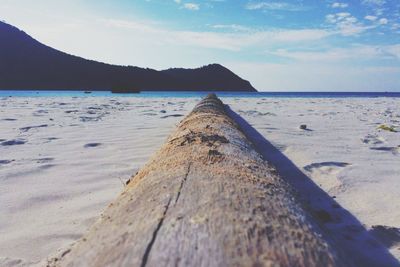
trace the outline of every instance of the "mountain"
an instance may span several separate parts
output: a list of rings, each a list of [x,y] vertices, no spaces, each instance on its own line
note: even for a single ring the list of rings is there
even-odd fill
[[[242,79],[228,69],[218,64],[213,64],[195,69],[183,69],[177,68],[160,71],[130,66],[119,66],[102,63],[67,54],[42,44],[17,28],[6,23],[0,21],[0,90],[10,89],[61,90],[110,90],[114,88],[125,90],[132,88],[143,91],[256,91],[248,81]]]

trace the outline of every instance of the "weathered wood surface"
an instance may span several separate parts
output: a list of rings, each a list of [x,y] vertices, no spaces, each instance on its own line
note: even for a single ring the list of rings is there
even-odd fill
[[[124,191],[104,212],[98,221],[87,234],[61,256],[51,261],[49,265],[62,266],[321,266],[347,266],[341,259],[336,248],[328,243],[307,214],[295,200],[292,190],[260,156],[232,119],[226,115],[224,106],[220,100],[211,94],[201,101],[181,123],[165,144],[133,178]]]

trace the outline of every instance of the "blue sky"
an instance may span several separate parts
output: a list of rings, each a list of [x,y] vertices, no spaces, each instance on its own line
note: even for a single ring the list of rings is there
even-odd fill
[[[196,67],[210,63],[221,63],[252,83],[258,90],[266,91],[400,91],[400,0],[317,1],[313,0],[278,1],[244,0],[61,0],[0,0],[0,18],[22,29],[40,41],[57,49],[80,56],[110,63],[164,69],[170,67]]]

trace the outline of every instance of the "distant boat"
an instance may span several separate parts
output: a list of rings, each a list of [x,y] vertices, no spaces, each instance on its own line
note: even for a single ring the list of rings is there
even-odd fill
[[[140,93],[140,90],[137,88],[125,86],[114,86],[111,90],[112,93],[117,94],[129,94]]]
[[[91,94],[93,92],[89,91],[84,91],[85,94]]]

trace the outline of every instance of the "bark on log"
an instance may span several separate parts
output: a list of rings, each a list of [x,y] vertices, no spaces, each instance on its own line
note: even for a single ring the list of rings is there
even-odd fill
[[[185,118],[163,146],[131,180],[124,191],[105,211],[89,232],[59,258],[53,259],[50,265],[61,266],[305,266],[347,266],[339,255],[338,248],[331,244],[312,221],[303,208],[296,201],[291,187],[275,172],[274,168],[264,161],[235,123],[226,113],[223,103],[214,95],[209,95],[200,102],[189,115]]]

